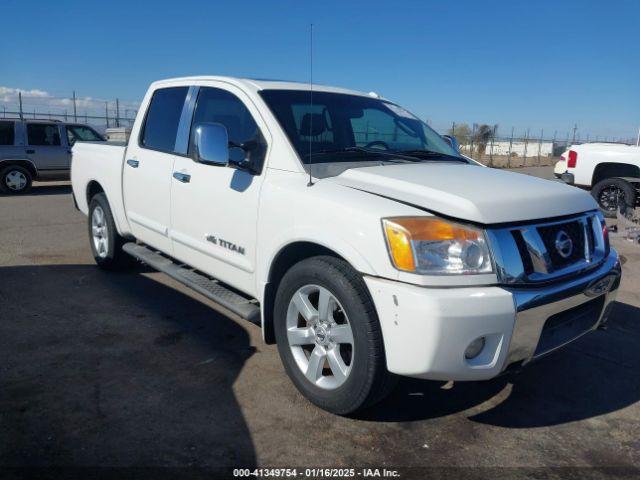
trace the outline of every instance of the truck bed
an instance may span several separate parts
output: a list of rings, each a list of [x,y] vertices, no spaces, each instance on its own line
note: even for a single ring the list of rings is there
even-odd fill
[[[122,172],[126,150],[126,143],[117,142],[77,142],[72,149],[71,174],[73,193],[78,207],[81,212],[88,215],[88,190],[98,188],[104,191],[107,195],[118,230],[122,234],[126,234],[128,230],[128,224],[124,212],[122,189]]]

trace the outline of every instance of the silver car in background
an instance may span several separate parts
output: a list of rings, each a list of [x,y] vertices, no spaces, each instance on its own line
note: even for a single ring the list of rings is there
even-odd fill
[[[104,137],[87,125],[40,120],[0,119],[0,192],[11,194],[26,193],[30,188],[33,180],[43,181],[50,180],[69,180],[71,159],[71,148],[76,141],[105,141]]]

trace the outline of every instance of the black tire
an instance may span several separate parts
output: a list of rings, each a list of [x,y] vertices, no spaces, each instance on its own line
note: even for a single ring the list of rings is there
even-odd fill
[[[0,190],[4,193],[17,195],[26,193],[31,189],[33,177],[30,171],[25,167],[18,165],[11,165],[4,168],[0,171]],[[20,178],[20,182],[18,185],[15,181]]]
[[[616,214],[619,204],[618,195],[622,195],[622,197],[627,206],[634,208],[636,203],[636,198],[637,194],[633,185],[625,180],[618,178],[608,178],[598,182],[592,189],[591,193],[605,216],[609,218],[616,218]]]
[[[110,207],[105,194],[99,193],[92,197],[89,205],[88,226],[89,240],[92,253],[97,264],[101,269],[112,271],[124,270],[132,266],[135,262],[133,258],[121,249],[126,241],[123,237],[118,234]],[[93,234],[93,225],[92,223],[96,209],[101,211],[104,217],[104,229],[102,237],[106,239],[105,248],[100,250],[100,252]]]
[[[388,395],[396,384],[396,377],[387,371],[382,334],[375,308],[362,277],[344,261],[330,256],[319,256],[304,260],[293,266],[284,276],[277,290],[274,311],[274,329],[280,357],[287,373],[298,390],[313,403],[323,409],[336,414],[346,415],[376,403]],[[323,389],[308,379],[297,364],[288,341],[286,320],[290,302],[296,292],[303,287],[312,285],[325,288],[336,298],[349,321],[353,336],[353,346],[350,371],[344,383],[333,389]],[[308,346],[315,349],[315,345]]]

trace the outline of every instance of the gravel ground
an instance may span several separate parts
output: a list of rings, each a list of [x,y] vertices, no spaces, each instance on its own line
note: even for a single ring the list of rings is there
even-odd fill
[[[97,270],[90,255],[85,218],[74,209],[68,184],[38,185],[28,197],[0,197],[0,469],[12,466],[212,467],[291,466],[460,467],[453,476],[483,472],[494,478],[522,473],[541,474],[540,467],[593,467],[579,470],[555,470],[559,476],[624,474],[626,469],[640,466],[640,247],[613,237],[613,244],[624,257],[624,276],[608,330],[595,332],[532,365],[517,376],[450,385],[405,379],[388,400],[354,418],[341,418],[316,409],[299,395],[283,372],[275,346],[263,345],[259,328],[223,313],[211,302],[158,273],[141,268],[126,274],[110,274]],[[526,172],[549,177],[549,168]],[[407,469],[404,478],[424,475]]]

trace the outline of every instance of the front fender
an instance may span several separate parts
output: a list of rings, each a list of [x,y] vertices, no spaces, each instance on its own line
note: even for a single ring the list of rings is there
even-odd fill
[[[368,275],[379,275],[371,264],[350,241],[344,238],[321,229],[307,226],[308,227],[293,227],[282,231],[270,239],[264,250],[264,254],[258,256],[261,260],[257,266],[257,276],[259,283],[257,291],[263,293],[264,287],[269,281],[269,276],[273,263],[280,253],[288,246],[298,242],[306,242],[316,244],[333,252],[349,263],[355,270]]]

